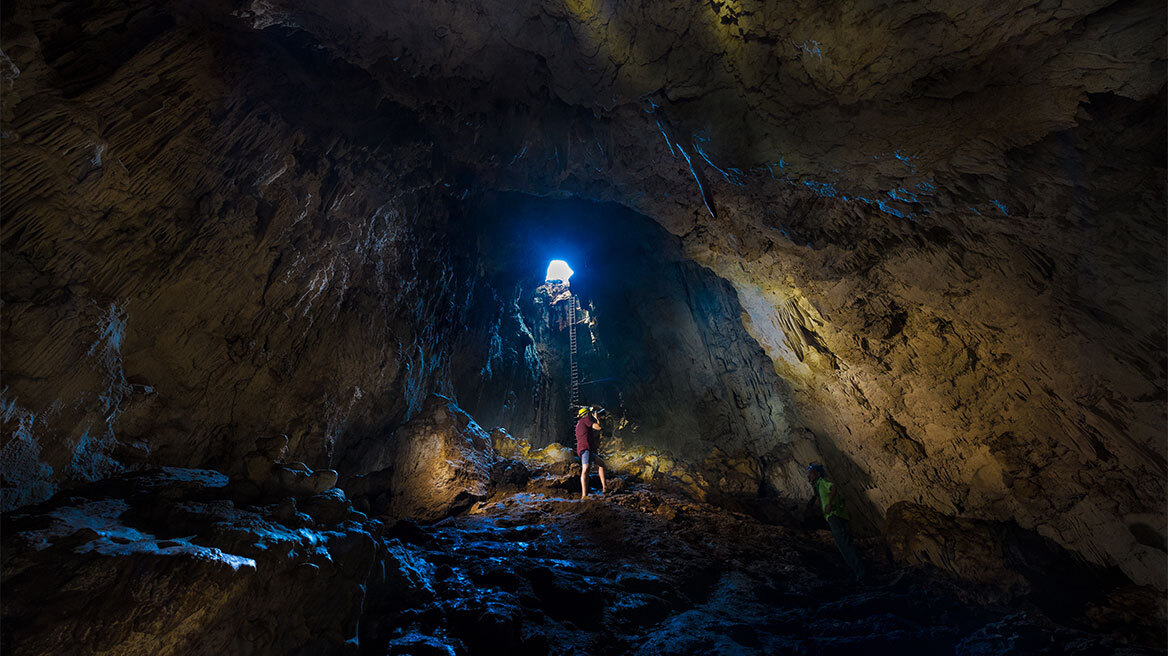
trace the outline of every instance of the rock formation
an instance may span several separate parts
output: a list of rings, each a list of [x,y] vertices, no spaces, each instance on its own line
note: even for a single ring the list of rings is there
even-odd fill
[[[473,502],[486,497],[491,489],[491,474],[496,458],[491,437],[468,415],[447,398],[435,395],[426,401],[419,415],[397,430],[391,438],[369,452],[369,459],[361,464],[358,477],[345,485],[356,493],[374,496],[371,508],[392,517],[434,521],[469,507]]]
[[[93,650],[342,651],[352,637],[390,652],[459,653],[493,641],[540,653],[561,644],[587,650],[621,601],[585,585],[579,595],[599,609],[576,638],[558,598],[600,562],[548,546],[606,521],[623,527],[601,553],[682,523],[696,532],[665,547],[678,568],[724,556],[730,563],[692,590],[676,579],[658,596],[604,570],[635,621],[618,627],[624,651],[785,650],[800,638],[758,624],[808,621],[798,613],[780,618],[759,606],[800,604],[758,545],[782,542],[799,581],[823,578],[822,548],[803,562],[805,464],[820,460],[844,492],[870,555],[887,545],[899,565],[935,569],[964,583],[909,577],[916,595],[939,589],[953,622],[934,632],[901,597],[902,626],[857,610],[875,636],[898,632],[965,654],[1077,643],[1070,623],[1094,632],[1089,648],[1120,649],[1107,632],[1163,647],[1137,616],[1161,619],[1168,572],[1168,283],[1165,4],[1150,0],[987,4],[775,1],[612,3],[565,0],[412,3],[282,0],[147,2],[15,0],[0,7],[0,419],[0,507],[5,513],[4,641],[20,654],[67,650],[37,603],[65,604],[63,632]],[[581,356],[597,401],[610,407],[605,444],[626,490],[596,507],[565,505],[574,465],[560,446],[571,441],[563,339],[532,301],[554,240],[578,256],[576,288],[589,316]],[[538,543],[574,565],[525,560],[519,596],[496,608],[486,597],[511,565],[474,572],[444,540],[489,533],[480,556],[502,559],[500,542]],[[341,599],[314,620],[315,599],[288,615],[256,600],[311,570],[315,588]],[[75,612],[81,603],[157,596],[163,604],[122,607],[108,632],[94,633]],[[77,601],[42,598],[31,580],[90,581]],[[890,597],[854,597],[836,589],[812,600],[824,608],[868,608]],[[994,615],[978,603],[1035,604],[1038,615]],[[539,536],[500,538],[534,517],[553,517]],[[742,532],[744,544],[693,547],[722,529]],[[1051,586],[1051,571],[1083,570],[1082,587]],[[844,638],[789,648],[793,653],[858,647]],[[146,587],[121,587],[113,577],[138,566]],[[753,618],[743,630],[716,619],[729,613]],[[243,635],[227,625],[245,614],[255,631]],[[15,621],[35,628],[26,640],[8,630]],[[638,575],[667,576],[641,562]]]
[[[346,103],[376,103],[356,69],[323,59],[318,74],[283,78],[264,71],[300,67],[287,44],[261,44],[238,35],[211,36],[207,29],[144,3],[121,14],[129,23],[107,34],[100,9],[76,26],[71,15],[38,26],[64,30],[62,44],[78,39],[81,52],[45,52],[41,43],[52,39],[21,20],[5,22],[5,51],[12,64],[5,94],[5,422],[5,508],[43,499],[65,481],[90,480],[145,463],[226,467],[242,461],[258,435],[288,434],[290,458],[316,468],[332,465],[339,437],[353,425],[390,425],[416,413],[443,371],[442,341],[461,324],[456,298],[468,288],[468,274],[455,275],[448,247],[433,238],[445,219],[440,172],[429,169],[428,143],[384,113],[370,124],[346,110]],[[107,66],[54,68],[55,57],[86,58],[119,41],[118,29],[133,32]],[[321,98],[307,119],[300,98]],[[412,183],[380,185],[414,176]]]
[[[336,653],[357,636],[366,585],[379,550],[378,523],[346,521],[352,508],[341,502],[343,513],[327,515],[313,512],[316,496],[305,502],[309,515],[281,516],[278,506],[245,507],[232,497],[226,476],[208,470],[164,469],[107,480],[76,491],[74,495],[7,518],[4,527],[4,575],[3,636],[6,652],[14,654],[75,653],[86,650],[115,654],[178,653]]]
[[[878,585],[858,589],[849,582],[825,532],[767,524],[642,483],[610,482],[611,497],[578,501],[562,484],[579,480],[568,461],[547,465],[521,454],[537,455],[505,435],[495,439],[512,458],[496,462],[492,495],[463,514],[425,527],[407,518],[384,525],[352,510],[338,489],[305,500],[308,514],[285,514],[285,504],[255,505],[239,498],[226,476],[205,470],[167,469],[125,475],[80,488],[71,496],[6,515],[4,530],[4,643],[13,654],[61,653],[81,646],[119,655],[162,652],[460,654],[495,652],[636,654],[890,652],[1152,654],[1139,644],[1162,645],[1162,616],[1129,612],[1155,606],[1146,588],[1114,586],[1105,598],[1095,585],[1075,585],[1104,574],[1083,567],[1080,579],[1020,587],[990,568],[982,585],[956,584],[931,569],[911,568]],[[435,431],[448,441],[467,435],[449,402],[428,402],[431,414],[455,419]],[[888,567],[876,540],[864,542],[864,556],[883,572]],[[327,496],[340,514],[325,517],[312,511]],[[1025,599],[1028,611],[1006,613],[1000,604]],[[429,496],[435,517],[447,501]],[[981,545],[965,544],[964,553],[980,553]],[[426,483],[430,472],[419,473],[412,483]],[[411,431],[423,443],[435,434]]]

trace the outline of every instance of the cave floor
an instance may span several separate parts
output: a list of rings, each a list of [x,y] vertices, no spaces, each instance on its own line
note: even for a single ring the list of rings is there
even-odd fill
[[[248,499],[219,472],[169,468],[123,476],[60,494],[49,502],[3,516],[3,654],[98,653],[130,655],[171,653],[444,655],[511,654],[801,654],[1163,654],[1158,618],[1127,609],[1084,605],[1072,614],[1054,615],[1023,597],[1007,600],[930,570],[893,568],[876,540],[860,541],[871,573],[867,583],[852,583],[828,531],[767,523],[645,484],[611,480],[609,495],[574,499],[572,476],[536,476],[431,525],[356,512],[341,490],[264,505]]]
[[[1100,654],[1161,652],[1124,644],[1123,631],[1087,633],[1050,620],[1039,608],[1026,604],[994,605],[985,602],[986,591],[964,587],[928,571],[892,568],[873,543],[867,543],[868,581],[853,583],[827,532],[764,524],[738,514],[635,485],[617,493],[583,500],[527,493],[498,497],[425,529],[402,522],[388,530],[388,544],[400,544],[424,570],[442,614],[413,614],[412,629],[398,631],[387,647],[390,654],[439,653],[470,653],[593,654]],[[402,626],[411,624],[409,610],[391,621]]]

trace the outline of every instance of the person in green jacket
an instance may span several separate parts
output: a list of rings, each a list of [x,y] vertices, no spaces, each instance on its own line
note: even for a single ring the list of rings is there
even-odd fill
[[[837,547],[847,565],[852,571],[857,581],[862,581],[865,576],[864,564],[860,558],[850,531],[848,517],[844,507],[843,494],[837,490],[835,485],[827,480],[824,468],[821,464],[813,463],[807,467],[808,480],[812,485],[820,502],[824,517],[831,529]]]

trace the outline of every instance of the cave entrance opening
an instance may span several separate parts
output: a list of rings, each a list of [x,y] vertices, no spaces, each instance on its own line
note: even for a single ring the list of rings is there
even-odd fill
[[[579,407],[579,391],[580,383],[579,378],[578,349],[576,329],[578,309],[578,301],[570,292],[570,278],[574,272],[564,260],[555,259],[550,262],[546,274],[545,283],[553,285],[558,283],[563,286],[566,297],[564,301],[567,306],[567,320],[569,335],[569,357],[570,361],[569,378],[570,391],[569,400],[569,412],[573,411]]]
[[[742,308],[731,285],[684,255],[680,239],[648,217],[619,206],[572,198],[551,198],[500,192],[479,197],[459,214],[456,229],[475,266],[476,281],[471,313],[476,319],[460,340],[451,364],[455,399],[482,425],[496,426],[540,449],[555,443],[575,447],[574,429],[579,405],[607,408],[602,434],[615,449],[670,453],[671,458],[705,462],[715,444],[721,452],[749,455],[772,447],[784,431],[782,385],[761,347],[746,331],[741,320]],[[572,272],[570,276],[553,261],[560,260]],[[575,330],[575,353],[570,328]]]
[[[569,412],[573,413],[580,407],[579,390],[580,386],[578,357],[579,349],[576,330],[581,310],[577,297],[572,294],[570,288],[570,277],[574,273],[565,261],[556,259],[549,262],[544,284],[537,288],[537,293],[550,310],[546,316],[549,325],[555,323],[562,330],[566,327],[569,339],[568,349],[569,367],[568,371],[569,389]]]
[[[567,287],[570,283],[570,278],[574,272],[567,263],[563,260],[556,259],[551,261],[548,266],[545,281],[550,283],[555,282],[562,283]]]

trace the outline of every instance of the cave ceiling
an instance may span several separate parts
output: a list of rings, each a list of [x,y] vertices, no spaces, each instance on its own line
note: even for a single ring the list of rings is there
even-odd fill
[[[654,204],[652,214],[681,233],[739,195],[762,201],[769,192],[758,187],[778,187],[778,197],[831,198],[908,218],[938,206],[997,215],[1026,212],[1042,205],[1012,183],[1009,153],[1090,119],[1080,109],[1090,94],[1109,94],[1136,101],[1155,97],[1163,85],[1161,8],[1156,3],[998,4],[976,8],[912,3],[627,3],[590,1],[540,3],[440,2],[402,8],[355,1],[333,3],[255,2],[232,14],[255,28],[305,30],[322,47],[371,73],[387,96],[413,106],[430,120],[445,121],[455,145],[463,145],[474,163],[495,163],[501,179],[528,178],[530,187],[612,197],[629,204]]]

